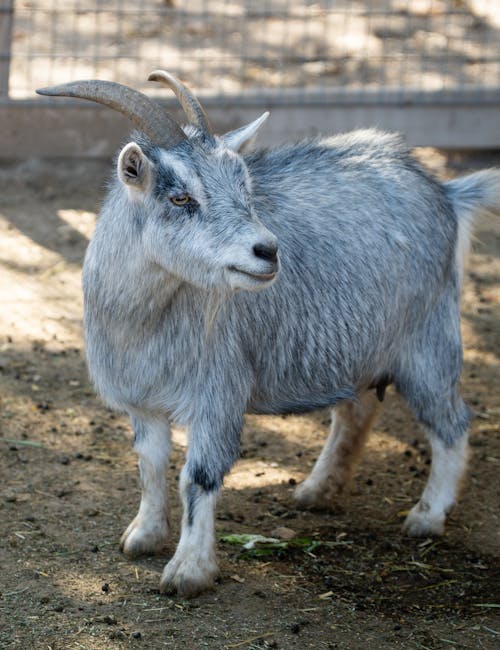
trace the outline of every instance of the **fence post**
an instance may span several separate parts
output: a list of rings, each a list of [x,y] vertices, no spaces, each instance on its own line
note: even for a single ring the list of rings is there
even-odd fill
[[[0,6],[0,100],[4,100],[8,99],[9,93],[9,77],[11,56],[12,31],[14,7],[14,0],[3,0]]]

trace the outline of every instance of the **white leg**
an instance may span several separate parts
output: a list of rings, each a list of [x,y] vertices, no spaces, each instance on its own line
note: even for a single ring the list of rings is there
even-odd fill
[[[379,404],[374,391],[366,391],[357,402],[344,402],[335,407],[332,414],[332,423],[329,436],[321,453],[310,475],[295,491],[295,497],[301,507],[329,508],[351,478],[356,464],[378,410]]]
[[[142,492],[140,505],[138,513],[123,534],[120,541],[120,547],[127,557],[136,557],[140,555],[160,552],[165,545],[168,535],[167,471],[171,444],[170,428],[166,420],[137,418],[133,416],[132,421],[135,434],[135,442],[134,447],[139,456],[139,466]]]
[[[412,508],[403,525],[403,531],[411,536],[441,535],[444,531],[446,517],[455,503],[460,481],[466,469],[467,457],[467,436],[463,435],[453,446],[446,446],[435,436],[431,436],[432,460],[430,475],[419,502]]]
[[[164,569],[160,585],[161,593],[171,593],[176,592],[183,597],[191,597],[214,587],[214,580],[218,573],[218,569],[215,551],[215,526],[214,515],[217,496],[217,490],[207,491],[200,486],[190,481],[185,466],[180,476],[180,490],[183,506],[182,532],[178,546],[174,555]]]

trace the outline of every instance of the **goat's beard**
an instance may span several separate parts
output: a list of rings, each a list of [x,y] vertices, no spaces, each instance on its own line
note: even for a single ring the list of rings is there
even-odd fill
[[[208,294],[206,303],[204,323],[205,327],[205,337],[207,342],[209,341],[214,329],[218,316],[224,311],[228,298],[233,292],[229,289],[218,289],[216,290],[211,290]]]

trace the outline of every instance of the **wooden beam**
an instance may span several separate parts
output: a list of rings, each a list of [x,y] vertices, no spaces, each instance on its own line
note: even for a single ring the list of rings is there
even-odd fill
[[[415,104],[407,106],[389,105],[289,105],[269,102],[261,105],[240,103],[234,106],[215,103],[206,107],[215,131],[221,133],[251,121],[268,108],[272,113],[260,132],[259,142],[269,146],[319,134],[329,135],[357,128],[377,127],[385,130],[401,132],[412,146],[432,146],[453,149],[500,149],[500,104],[470,105]],[[41,103],[17,104],[12,102],[0,105],[0,158],[18,160],[33,157],[74,157],[97,158],[110,157],[132,129],[130,124],[123,116],[106,108],[81,102],[61,105]],[[174,109],[174,116],[182,121],[183,117],[179,109]]]

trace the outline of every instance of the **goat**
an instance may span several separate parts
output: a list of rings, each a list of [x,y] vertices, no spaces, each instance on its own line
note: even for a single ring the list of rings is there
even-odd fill
[[[188,452],[179,480],[183,511],[180,541],[161,578],[161,591],[190,597],[212,587],[218,571],[215,550],[214,510],[223,479],[238,458],[244,413],[287,414],[334,406],[332,430],[310,476],[296,490],[297,501],[304,506],[328,507],[345,486],[374,419],[386,384],[393,383],[428,433],[433,455],[429,479],[420,499],[407,516],[403,529],[410,535],[441,535],[465,468],[470,414],[458,390],[462,359],[459,310],[463,261],[473,217],[482,210],[500,211],[500,170],[487,170],[445,183],[438,182],[413,158],[399,136],[370,129],[268,149],[243,152],[267,116],[220,137],[213,134],[205,112],[190,90],[168,72],[154,71],[149,78],[171,87],[190,119],[184,130],[157,104],[143,94],[116,83],[83,80],[39,90],[39,94],[90,99],[126,114],[139,129],[117,156],[116,169],[85,259],[83,273],[85,339],[89,370],[99,394],[109,406],[130,415],[139,460],[142,494],[138,513],[121,537],[121,548],[129,558],[163,549],[168,535],[167,476],[171,422],[188,429]]]

